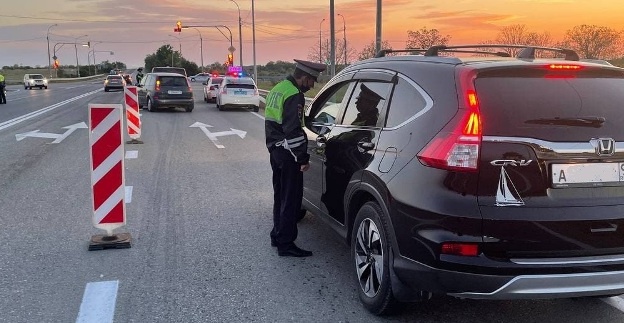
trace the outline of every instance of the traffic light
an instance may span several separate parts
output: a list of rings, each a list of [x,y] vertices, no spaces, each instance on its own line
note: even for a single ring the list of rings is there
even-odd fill
[[[233,66],[234,58],[233,59],[233,54],[231,53],[229,53],[227,57],[227,65],[229,66]]]
[[[53,64],[53,68],[56,69],[60,66],[60,61],[59,63],[58,59],[55,59]]]
[[[174,32],[181,32],[182,26],[182,25],[181,21],[177,21],[176,26],[174,29]]]

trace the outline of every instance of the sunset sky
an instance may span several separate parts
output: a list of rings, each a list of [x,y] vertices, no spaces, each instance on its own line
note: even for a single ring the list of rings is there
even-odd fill
[[[0,66],[19,64],[48,66],[46,34],[52,24],[59,24],[50,28],[50,50],[57,44],[57,55],[62,64],[76,64],[74,45],[60,45],[64,42],[75,42],[77,36],[79,42],[91,41],[94,45],[97,60],[121,61],[132,67],[142,66],[145,56],[153,53],[164,44],[171,44],[177,51],[181,42],[183,57],[200,65],[200,48],[199,33],[192,29],[184,29],[180,35],[172,32],[177,19],[185,25],[226,25],[231,29],[236,49],[234,62],[239,62],[238,13],[236,5],[228,0],[125,0],[57,0],[53,1],[28,0],[24,1],[3,1],[0,17]],[[539,32],[548,31],[554,40],[562,40],[566,30],[581,24],[605,26],[620,31],[624,30],[624,2],[620,0],[441,0],[432,1],[383,0],[383,15],[382,39],[390,42],[393,48],[404,48],[408,30],[417,30],[423,27],[438,29],[442,34],[451,36],[450,44],[476,43],[495,38],[501,27],[516,24],[525,24],[528,31]],[[278,60],[306,59],[311,48],[318,43],[320,26],[323,42],[329,37],[329,0],[255,0],[256,60],[259,65]],[[347,44],[358,52],[375,40],[376,0],[335,0],[335,13],[345,17]],[[225,60],[229,41],[214,28],[198,28],[203,36],[204,65]],[[252,29],[251,0],[236,0],[240,8],[243,25],[243,65],[252,65]],[[78,49],[79,65],[86,65],[89,49],[83,47]],[[336,15],[335,26],[337,38],[343,38],[343,19]]]

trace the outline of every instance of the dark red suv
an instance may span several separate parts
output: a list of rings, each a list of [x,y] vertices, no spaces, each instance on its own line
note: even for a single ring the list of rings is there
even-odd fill
[[[312,167],[304,176],[304,208],[325,220],[351,247],[354,277],[364,306],[376,315],[386,312],[396,301],[426,300],[433,293],[478,299],[559,298],[624,294],[624,69],[581,61],[571,50],[523,46],[519,57],[509,57],[503,52],[490,53],[490,46],[438,46],[410,55],[374,58],[353,64],[338,74],[323,88],[306,111],[305,124]],[[535,51],[565,56],[551,59],[535,59]],[[454,54],[439,57],[440,51]]]

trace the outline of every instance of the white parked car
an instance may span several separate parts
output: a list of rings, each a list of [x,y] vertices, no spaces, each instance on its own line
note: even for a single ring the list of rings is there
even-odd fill
[[[207,73],[201,73],[191,76],[189,76],[189,80],[192,82],[202,82],[202,83],[206,81],[210,78],[211,74]]]
[[[235,77],[225,76],[220,85],[217,96],[217,108],[221,111],[226,108],[235,107],[241,107],[251,109],[255,112],[259,111],[260,97],[257,86],[252,78],[248,77]]]
[[[218,89],[224,77],[225,76],[219,75],[218,76],[212,75],[207,81],[202,84],[206,85],[204,87],[204,101],[207,102],[216,102],[216,100]]]

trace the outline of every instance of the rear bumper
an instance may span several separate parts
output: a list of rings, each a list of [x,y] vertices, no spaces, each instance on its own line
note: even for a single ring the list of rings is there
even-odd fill
[[[253,97],[243,98],[231,97],[227,96],[229,97],[221,97],[221,105],[225,106],[240,107],[259,106],[260,102],[259,97]]]
[[[541,299],[564,298],[624,294],[624,271],[609,271],[565,274],[515,275],[491,275],[452,271],[433,268],[403,257],[394,260],[394,268],[395,277],[403,284],[415,290],[423,290],[462,298],[500,300],[509,299]]]
[[[154,99],[152,103],[154,108],[169,107],[190,107],[194,106],[194,100],[192,99]]]

